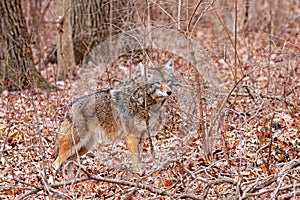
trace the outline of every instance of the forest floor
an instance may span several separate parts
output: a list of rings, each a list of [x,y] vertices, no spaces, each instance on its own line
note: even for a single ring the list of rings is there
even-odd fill
[[[226,36],[215,38],[214,43],[208,40],[200,41],[204,33],[199,32],[195,40],[210,53],[214,74],[222,84],[222,91],[215,98],[209,89],[202,87],[203,110],[206,128],[199,131],[199,121],[194,121],[197,117],[190,115],[199,115],[199,110],[193,111],[186,109],[189,103],[194,103],[199,96],[199,90],[195,89],[194,70],[189,67],[189,62],[177,56],[166,53],[159,62],[164,63],[169,56],[174,56],[177,80],[192,78],[188,85],[194,88],[190,92],[195,93],[183,101],[184,89],[174,85],[176,91],[166,104],[165,121],[161,129],[151,133],[155,156],[153,160],[148,139],[143,147],[142,158],[143,174],[134,173],[125,140],[113,145],[99,146],[80,159],[80,163],[75,164],[74,177],[70,179],[64,166],[59,172],[53,185],[47,182],[52,172],[51,166],[55,158],[55,143],[60,124],[64,115],[64,107],[73,101],[75,80],[60,82],[58,86],[61,90],[46,92],[39,89],[14,92],[2,92],[0,102],[0,199],[46,199],[44,197],[74,199],[178,199],[182,198],[197,199],[252,199],[300,199],[300,57],[299,34],[285,33],[271,43],[267,34],[254,32],[242,37],[238,41],[238,62],[234,65],[234,50],[224,50],[220,41],[226,40]],[[56,65],[49,65],[42,73],[47,75],[48,81],[54,84]],[[121,57],[111,68],[115,73],[129,66]],[[108,87],[107,79],[103,78],[97,82],[102,87]],[[203,133],[210,133],[209,141],[205,143]],[[204,149],[210,147],[209,156]]]

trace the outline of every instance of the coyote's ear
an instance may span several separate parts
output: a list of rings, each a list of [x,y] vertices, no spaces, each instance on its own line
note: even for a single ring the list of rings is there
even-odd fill
[[[165,65],[165,68],[168,70],[173,71],[174,67],[174,62],[172,58],[170,59],[169,60]]]

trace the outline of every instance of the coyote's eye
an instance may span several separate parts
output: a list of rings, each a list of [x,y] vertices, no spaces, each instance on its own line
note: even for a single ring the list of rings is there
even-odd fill
[[[157,82],[153,84],[155,85],[153,86],[157,87],[161,87],[162,83],[158,82]]]

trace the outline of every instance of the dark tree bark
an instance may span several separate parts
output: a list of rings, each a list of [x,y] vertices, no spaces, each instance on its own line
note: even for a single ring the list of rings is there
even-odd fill
[[[84,58],[85,55],[88,54],[91,49],[104,39],[122,31],[127,30],[134,27],[134,5],[133,1],[129,0],[117,0],[119,1],[111,0],[105,0],[101,1],[95,0],[73,0],[73,5],[71,14],[72,16],[73,38],[74,49],[75,55],[76,63],[80,63]]]
[[[42,89],[47,89],[51,87],[44,79],[34,65],[32,50],[30,44],[30,39],[24,16],[22,10],[21,1],[15,0],[1,0],[0,7],[0,21],[1,19],[0,38],[0,91],[7,90],[19,90],[33,88],[38,87]]]
[[[75,59],[76,64],[81,64],[86,56],[90,51],[92,49],[102,41],[108,37],[120,32],[131,29],[135,28],[135,9],[134,1],[129,0],[104,0],[100,1],[96,0],[73,0],[72,5],[71,14],[72,34],[74,51]],[[45,60],[45,64],[57,62],[57,47],[54,47]]]

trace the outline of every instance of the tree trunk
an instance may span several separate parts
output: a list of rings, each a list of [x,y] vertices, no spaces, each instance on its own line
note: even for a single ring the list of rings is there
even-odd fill
[[[73,37],[74,49],[77,61],[77,63],[81,63],[84,59],[87,54],[98,44],[109,36],[111,36],[123,31],[134,28],[134,11],[135,13],[134,5],[134,1],[122,0],[114,1],[116,0],[105,0],[101,1],[95,0],[73,0],[74,2],[72,9],[72,17]]]
[[[59,21],[58,36],[58,48],[57,59],[58,63],[57,80],[63,80],[67,78],[72,78],[76,73],[74,53],[73,47],[72,34],[72,29],[70,19],[70,15],[72,0],[61,0],[57,2],[57,12]]]
[[[92,49],[102,41],[108,37],[120,32],[134,28],[136,19],[134,19],[135,15],[135,10],[134,1],[122,0],[114,1],[116,0],[73,0],[71,11],[70,9],[71,17],[72,33],[75,61],[76,64],[81,64]],[[57,47],[54,47],[50,53],[45,61],[45,64],[57,62],[57,53],[56,51]]]
[[[22,10],[21,1],[15,0],[10,0],[8,1],[2,0],[0,4],[0,21],[1,19],[0,38],[0,91],[7,90],[11,91],[14,90],[19,90],[33,88],[38,87],[42,89],[47,89],[52,88],[44,79],[34,65],[32,50],[30,44],[30,40],[24,16]]]

